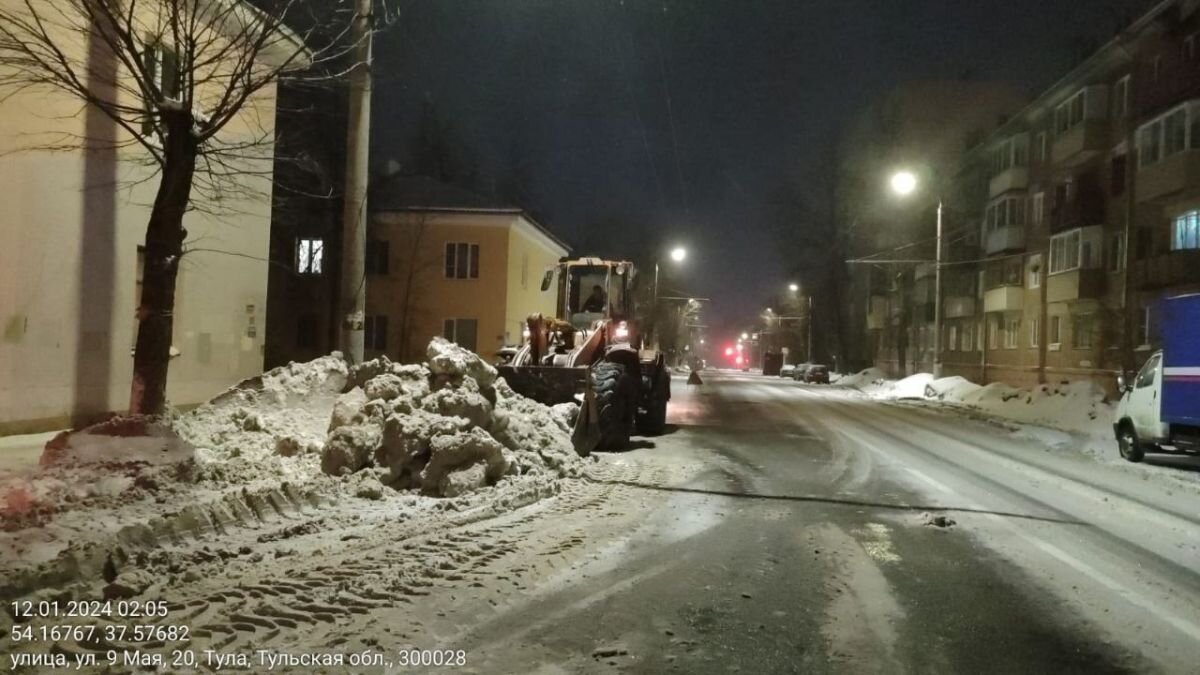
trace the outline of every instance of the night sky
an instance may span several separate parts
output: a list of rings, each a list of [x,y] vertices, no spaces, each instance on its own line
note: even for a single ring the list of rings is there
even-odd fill
[[[821,184],[829,148],[846,121],[871,101],[903,81],[962,77],[1011,83],[1033,94],[1065,74],[1081,52],[1110,38],[1119,23],[1148,4],[1130,0],[401,0],[401,18],[378,38],[372,156],[376,166],[393,158],[405,163],[425,102],[431,102],[479,168],[479,183],[486,187],[517,178],[525,206],[582,253],[622,254],[625,249],[685,244],[692,254],[673,286],[715,300],[710,321],[750,320],[766,298],[780,290],[793,270],[766,223],[768,195],[782,188],[804,191]],[[602,251],[606,239],[618,245]]]

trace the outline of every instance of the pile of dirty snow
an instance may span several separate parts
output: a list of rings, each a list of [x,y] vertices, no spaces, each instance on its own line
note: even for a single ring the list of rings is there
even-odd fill
[[[0,579],[0,597],[93,574],[111,558],[167,544],[178,545],[215,538],[226,541],[239,528],[255,529],[274,518],[335,506],[351,499],[388,500],[412,518],[441,509],[514,508],[558,492],[560,479],[582,470],[569,434],[579,407],[571,403],[550,408],[517,395],[476,355],[438,338],[429,347],[427,365],[399,365],[382,358],[349,369],[339,354],[279,368],[242,382],[185,415],[172,412],[159,418],[125,417],[59,436],[48,443],[36,472],[0,475]]]
[[[562,475],[579,460],[570,440],[573,404],[555,409],[516,395],[494,369],[473,353],[443,339],[436,337],[427,350],[428,365],[396,365],[384,359],[359,366],[351,374],[351,386],[337,400],[321,458],[321,470],[336,477],[370,469],[384,485],[400,490],[417,489],[427,495],[454,496],[500,482],[504,477],[548,472]]]

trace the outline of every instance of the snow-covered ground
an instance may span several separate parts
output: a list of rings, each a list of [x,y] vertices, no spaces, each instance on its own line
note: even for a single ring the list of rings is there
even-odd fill
[[[338,529],[369,515],[409,521],[436,519],[447,513],[508,511],[558,493],[562,479],[581,474],[584,464],[570,442],[573,406],[548,407],[517,395],[479,357],[439,338],[430,344],[426,365],[400,365],[381,359],[349,369],[338,355],[276,369],[236,386],[189,413],[158,418],[120,418],[77,432],[61,434],[48,443],[36,470],[0,471],[0,591],[8,599],[49,587],[78,586],[76,596],[140,594],[152,581],[170,577],[178,559],[195,555],[202,541],[236,542],[269,536],[279,522],[321,514],[312,527]]]
[[[929,373],[916,374],[900,380],[888,380],[879,369],[870,368],[859,373],[838,378],[835,383],[837,387],[856,390],[874,399],[896,401],[918,401],[951,407],[1016,424],[1020,433],[1053,446],[1069,443],[1093,453],[1100,452],[1108,454],[1113,446],[1112,422],[1115,406],[1102,389],[1089,381],[1046,384],[1030,389],[1016,388],[1001,382],[982,386],[958,376],[936,379]]]

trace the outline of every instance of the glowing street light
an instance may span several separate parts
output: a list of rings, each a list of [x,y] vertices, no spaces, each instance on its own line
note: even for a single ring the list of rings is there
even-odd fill
[[[749,335],[746,331],[741,334],[741,339],[743,340],[747,340],[749,339]]]
[[[795,293],[799,291],[800,289],[799,285],[796,283],[791,283],[788,287],[789,291]]]
[[[899,171],[892,176],[891,181],[891,188],[897,195],[904,196],[910,195],[917,189],[918,183],[916,175],[910,171]]]
[[[670,252],[670,256],[673,261],[678,263],[684,261],[687,256],[687,252],[685,248],[680,247],[676,247]]]

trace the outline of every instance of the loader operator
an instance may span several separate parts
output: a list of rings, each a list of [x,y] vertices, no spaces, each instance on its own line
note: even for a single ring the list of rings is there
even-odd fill
[[[600,285],[595,285],[590,296],[586,300],[581,310],[586,313],[602,313],[605,311],[606,299],[605,293],[603,289]]]

